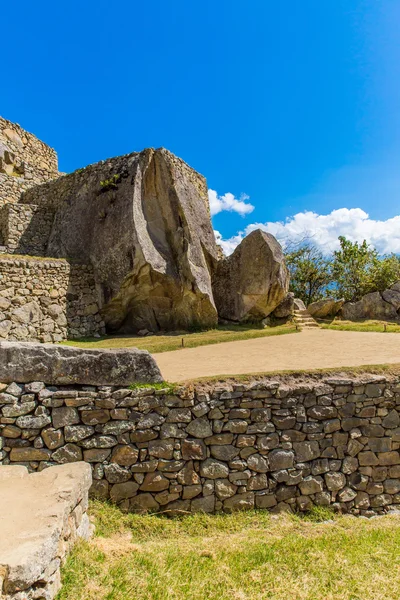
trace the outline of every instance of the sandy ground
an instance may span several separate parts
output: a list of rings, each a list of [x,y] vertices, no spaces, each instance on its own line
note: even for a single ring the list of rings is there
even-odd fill
[[[243,374],[283,370],[312,369],[336,367],[400,363],[400,334],[392,333],[357,332],[315,329],[303,331],[300,333],[229,342],[156,354],[154,356],[166,380],[172,382],[183,381],[206,376]]]

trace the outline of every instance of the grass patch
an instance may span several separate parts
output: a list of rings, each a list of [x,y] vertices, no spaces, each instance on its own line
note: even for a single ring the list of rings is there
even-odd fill
[[[156,353],[177,350],[184,348],[192,348],[205,345],[214,344],[231,341],[237,341],[292,333],[296,333],[296,328],[292,323],[264,329],[260,326],[222,325],[215,329],[198,332],[175,332],[167,334],[157,334],[145,337],[135,336],[108,336],[100,338],[84,338],[77,340],[69,340],[62,343],[65,344],[85,348],[103,348],[107,349],[118,348],[129,348],[134,347]]]
[[[400,333],[400,323],[373,320],[355,321],[349,321],[336,319],[330,322],[327,322],[323,320],[317,320],[322,329],[330,329],[340,331],[376,332]]]
[[[335,516],[330,513],[311,518],[283,515],[272,517],[265,511],[217,515],[194,514],[174,519],[152,516],[126,515],[110,505],[97,502],[90,506],[97,528],[96,536],[89,542],[78,542],[62,570],[63,587],[56,600],[215,600],[247,600],[262,599],[285,600],[397,600],[400,587],[400,516],[392,516],[369,520]]]
[[[224,374],[212,376],[206,376],[193,379],[189,381],[182,382],[182,385],[193,384],[202,382],[207,383],[219,382],[248,383],[267,378],[275,377],[279,380],[281,379],[285,380],[294,378],[303,379],[305,375],[308,378],[314,377],[316,378],[327,377],[335,375],[342,375],[347,373],[351,376],[361,375],[365,373],[369,374],[384,375],[392,375],[396,376],[400,375],[400,363],[387,364],[372,365],[350,366],[315,369],[280,370],[248,373],[232,375],[233,374]]]
[[[152,390],[165,391],[166,394],[173,394],[177,388],[177,384],[165,382],[158,383],[139,383],[137,382],[130,385],[129,389],[136,391],[150,389]]]

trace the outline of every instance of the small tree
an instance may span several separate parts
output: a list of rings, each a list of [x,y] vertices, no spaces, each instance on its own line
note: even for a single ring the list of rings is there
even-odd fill
[[[347,301],[357,301],[364,295],[371,292],[383,291],[400,279],[400,259],[394,255],[380,257],[375,249],[371,248],[365,240],[360,244],[349,240],[342,236],[339,237],[340,245],[340,250],[334,252],[332,273],[336,288],[336,292],[339,297],[343,297]]]
[[[347,301],[354,301],[359,299],[365,294],[369,292],[371,285],[368,271],[370,266],[377,258],[377,252],[373,249],[371,249],[365,240],[360,244],[357,242],[353,242],[340,235],[339,240],[341,249],[334,252],[333,267],[332,273],[337,289],[337,295],[344,298]]]
[[[383,291],[391,286],[400,280],[400,258],[392,253],[391,255],[380,257],[376,257],[373,261],[369,271],[370,287],[372,291]]]
[[[286,254],[286,262],[290,272],[290,288],[294,293],[296,297],[302,299],[306,306],[322,298],[332,280],[331,269],[331,260],[323,255],[323,253],[312,244],[308,242],[299,248]]]

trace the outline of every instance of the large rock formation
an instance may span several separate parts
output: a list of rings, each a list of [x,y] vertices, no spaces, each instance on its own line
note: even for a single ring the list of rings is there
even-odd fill
[[[109,331],[135,331],[145,328],[153,331],[186,328],[194,325],[206,327],[217,325],[217,315],[211,285],[211,274],[217,261],[218,252],[211,224],[205,179],[183,162],[165,149],[146,150],[99,163],[28,191],[22,201],[44,207],[56,213],[47,248],[47,255],[66,258],[92,264],[99,293],[103,316]]]
[[[213,292],[219,316],[224,319],[239,322],[254,321],[261,320],[271,314],[287,295],[289,284],[289,273],[284,261],[282,248],[272,235],[260,230],[255,230],[244,239],[231,255],[218,263],[213,280]]]

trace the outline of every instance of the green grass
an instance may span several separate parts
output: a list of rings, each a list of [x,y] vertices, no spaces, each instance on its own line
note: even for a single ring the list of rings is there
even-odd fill
[[[330,329],[340,331],[380,332],[400,333],[400,324],[398,323],[374,320],[354,321],[349,321],[336,319],[331,322],[327,322],[322,320],[319,320],[320,327],[324,329]]]
[[[115,507],[97,502],[90,507],[97,528],[96,535],[90,542],[78,542],[62,570],[63,587],[56,600],[217,600],[398,600],[400,585],[400,516],[391,516],[370,520],[336,516],[324,509],[305,518],[287,515],[272,517],[265,511],[217,515],[194,514],[174,519],[152,516],[125,515]]]
[[[176,332],[168,334],[153,335],[144,337],[136,336],[108,336],[100,338],[85,338],[77,340],[69,340],[62,343],[65,344],[85,348],[126,348],[135,347],[141,349],[147,350],[152,353],[164,352],[186,348],[192,348],[203,345],[214,344],[231,341],[236,341],[292,333],[296,333],[296,327],[291,324],[287,324],[274,327],[264,328],[254,325],[250,326],[232,325],[222,325],[215,329],[192,333],[186,332]]]
[[[129,389],[134,390],[142,390],[149,389],[159,391],[163,391],[167,394],[172,394],[176,391],[177,384],[166,382],[165,381],[160,383],[139,383],[141,382],[134,383],[129,386]]]

